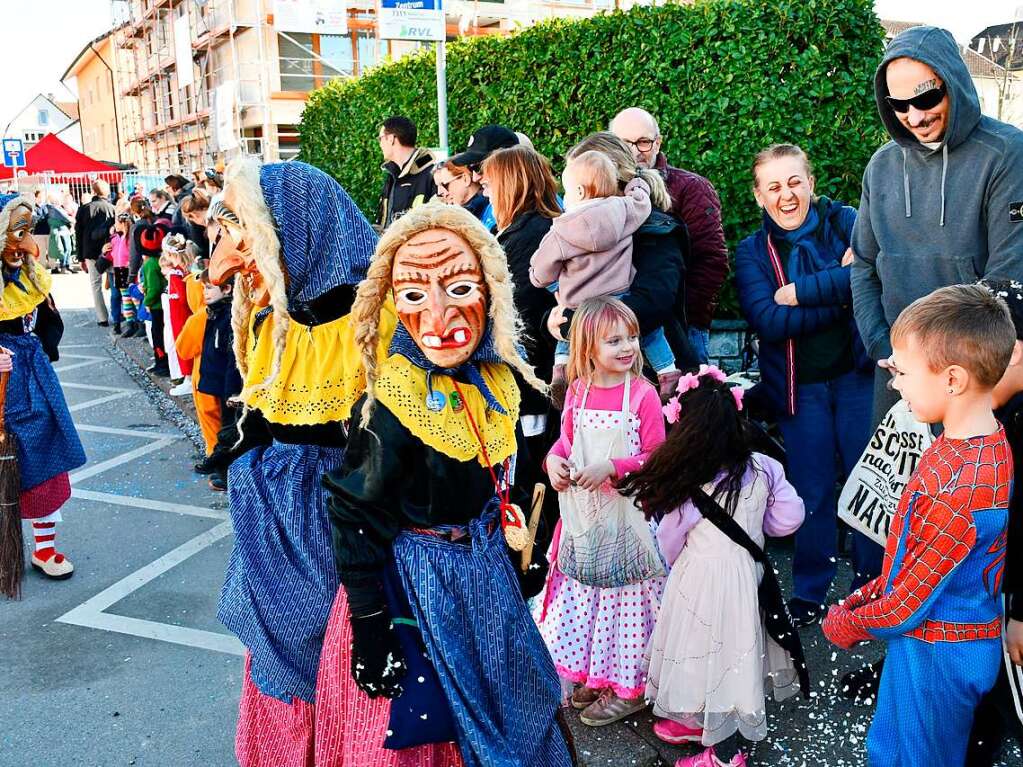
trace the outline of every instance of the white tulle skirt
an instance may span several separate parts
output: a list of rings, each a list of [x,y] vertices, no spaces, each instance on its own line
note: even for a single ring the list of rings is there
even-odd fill
[[[777,701],[788,698],[800,690],[791,657],[766,634],[756,592],[762,570],[750,557],[724,551],[721,556],[705,556],[684,550],[674,565],[666,583],[659,617],[650,643],[646,697],[652,701],[655,715],[703,728],[703,745],[714,745],[737,732],[750,741],[763,740],[768,732],[764,698],[772,692]]]

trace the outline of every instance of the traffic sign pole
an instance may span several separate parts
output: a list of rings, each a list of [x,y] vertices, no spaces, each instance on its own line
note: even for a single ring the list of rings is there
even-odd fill
[[[437,90],[438,125],[440,149],[446,159],[449,153],[448,136],[448,123],[446,89],[446,42],[442,40],[436,43],[436,68]]]

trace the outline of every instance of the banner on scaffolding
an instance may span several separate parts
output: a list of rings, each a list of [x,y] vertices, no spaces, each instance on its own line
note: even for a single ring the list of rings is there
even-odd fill
[[[236,95],[236,81],[230,80],[225,82],[214,90],[215,140],[219,151],[226,151],[237,148],[239,144],[238,132],[235,119]]]
[[[191,39],[190,19],[187,13],[175,19],[173,28],[174,38],[175,61],[179,88],[194,85],[193,58]]]
[[[347,31],[347,5],[336,0],[274,0],[273,9],[273,25],[278,32],[329,34],[330,35],[344,35]]]
[[[381,0],[378,12],[378,25],[380,39],[423,41],[444,41],[446,37],[446,23],[442,0]]]

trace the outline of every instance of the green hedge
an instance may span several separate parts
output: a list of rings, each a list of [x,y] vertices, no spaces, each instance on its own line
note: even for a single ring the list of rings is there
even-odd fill
[[[883,31],[873,11],[873,0],[697,0],[697,4],[636,8],[583,20],[554,19],[507,37],[465,38],[448,45],[449,136],[452,152],[464,147],[471,132],[484,124],[501,123],[527,134],[560,172],[564,151],[586,134],[603,128],[621,107],[640,105],[658,117],[669,161],[710,178],[722,199],[724,227],[730,250],[759,224],[759,214],[750,192],[749,164],[756,151],[773,142],[794,142],[805,148],[815,164],[819,192],[856,205],[862,169],[884,137],[872,95],[872,74],[882,53]],[[377,132],[380,121],[393,114],[405,114],[418,124],[422,145],[437,145],[434,52],[429,49],[380,66],[358,79],[332,82],[311,94],[301,122],[301,158],[335,175],[368,214],[373,215],[381,178]],[[735,312],[734,296],[729,289],[720,314]]]

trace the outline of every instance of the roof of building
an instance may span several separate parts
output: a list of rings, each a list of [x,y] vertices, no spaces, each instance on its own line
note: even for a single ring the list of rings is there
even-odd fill
[[[924,22],[914,21],[898,21],[881,19],[881,23],[885,29],[887,39],[891,39],[902,32],[913,27],[924,25]]]
[[[78,103],[73,101],[53,101],[52,103],[74,121],[79,119],[79,112]]]
[[[1011,70],[1023,69],[1023,23],[1014,22],[988,26],[972,38],[969,44],[970,48],[978,52],[988,59],[1003,67],[1007,66]],[[1012,60],[1008,61],[1011,52]]]
[[[62,83],[63,82],[78,71],[84,65],[87,54],[92,53],[94,56],[93,46],[105,40],[125,24],[122,24],[107,31],[87,42],[74,58],[71,63],[59,79]]]
[[[998,27],[990,27],[973,39],[969,46],[960,46],[961,54],[972,78],[987,78],[999,76],[1004,72],[1003,65],[976,51],[975,41],[992,29],[998,29]],[[910,28],[923,25],[923,22],[880,20],[886,32],[886,38],[890,39]],[[1020,33],[1023,33],[1023,25],[1021,25]],[[1012,25],[999,25],[1007,28]]]

